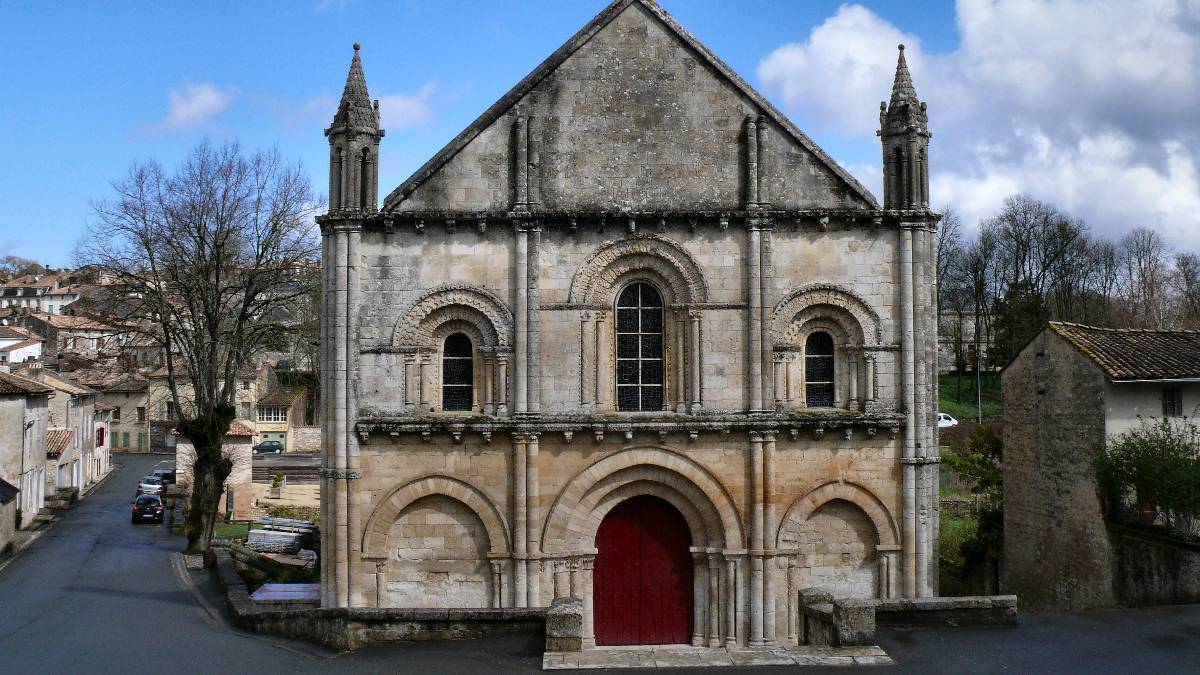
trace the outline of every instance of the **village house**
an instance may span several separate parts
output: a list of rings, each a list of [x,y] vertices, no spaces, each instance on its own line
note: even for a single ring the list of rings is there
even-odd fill
[[[46,300],[47,294],[56,289],[64,281],[65,273],[46,269],[46,271],[21,275],[10,280],[0,285],[0,308],[21,308],[34,311],[47,311]]]
[[[18,322],[46,341],[44,348],[46,362],[59,359],[69,354],[76,355],[92,361],[116,357],[122,346],[122,331],[114,326],[83,316],[36,313],[30,313],[17,317]]]
[[[901,52],[889,101],[880,105],[884,205],[660,7],[649,0],[616,0],[378,204],[380,110],[369,97],[358,46],[330,129],[329,213],[319,218],[324,244],[322,542],[321,599],[324,607],[541,608],[570,595],[582,600],[582,645],[685,643],[702,646],[795,644],[800,635],[799,589],[823,588],[840,598],[911,598],[937,595],[938,517],[936,406],[935,214],[928,207],[927,117]]]
[[[0,325],[0,366],[30,362],[41,362],[44,340],[37,336],[27,329],[19,326]]]
[[[149,414],[148,429],[149,447],[152,452],[174,452],[175,435],[170,433],[179,417],[171,393],[166,368],[159,368],[145,376],[148,383],[145,406]],[[271,367],[263,363],[243,367],[239,372],[235,384],[234,402],[236,418],[249,428],[256,429],[257,403],[260,395],[279,384]],[[188,379],[177,372],[177,386],[182,406],[190,405],[193,395]]]
[[[20,511],[19,523],[14,512],[7,522],[21,528],[29,527],[44,505],[46,481],[46,463],[45,454],[49,396],[54,392],[51,388],[36,381],[0,370],[0,479],[20,490],[12,506],[13,511]],[[8,540],[0,532],[0,551]]]
[[[1137,428],[1145,420],[1195,418],[1200,409],[1200,332],[1101,328],[1051,321],[1003,371],[1004,423],[1003,427],[1004,533],[1003,588],[1018,595],[1027,607],[1072,610],[1116,605],[1114,546],[1105,522],[1095,471],[1095,457],[1110,437]]]
[[[48,402],[46,453],[46,491],[49,496],[62,491],[78,490],[81,497],[85,487],[99,478],[93,456],[96,438],[95,415],[96,391],[71,381],[65,376],[48,371],[39,366],[27,366],[16,373],[52,389]]]
[[[277,385],[261,397],[257,403],[257,416],[256,420],[257,442],[278,441],[283,445],[285,453],[298,451],[295,444],[297,434],[292,432],[294,428],[303,426],[306,400],[304,387]],[[300,449],[306,451],[311,449],[306,447]]]

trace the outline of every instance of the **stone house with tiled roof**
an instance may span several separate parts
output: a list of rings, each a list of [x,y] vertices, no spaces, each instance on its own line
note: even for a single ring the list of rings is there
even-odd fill
[[[50,452],[49,437],[45,461],[47,465],[47,495],[62,490],[79,489],[81,496],[84,488],[100,478],[107,469],[107,464],[97,464],[95,460],[96,434],[95,405],[98,399],[98,392],[71,380],[69,376],[48,371],[38,365],[26,365],[19,370],[18,374],[50,387],[53,391],[48,400],[48,426],[52,429],[60,429],[70,433],[67,443],[59,452]]]
[[[1200,412],[1200,332],[1103,328],[1051,321],[1003,371],[1004,590],[1019,595],[1024,605],[1033,608],[1078,609],[1115,604],[1109,571],[1113,561],[1096,482],[1094,458],[1109,437],[1137,427],[1145,419],[1196,417]]]
[[[331,607],[537,608],[572,594],[582,600],[583,645],[685,643],[706,647],[778,645],[799,640],[798,590],[822,587],[841,599],[937,596],[938,540],[935,249],[937,216],[928,204],[928,120],[901,51],[889,101],[860,103],[879,115],[884,177],[882,204],[751,86],[652,0],[615,0],[386,197],[379,201],[380,111],[368,94],[358,45],[330,128],[329,213],[320,217],[325,278],[322,314],[322,606]]]
[[[285,452],[293,452],[296,435],[292,433],[293,427],[302,426],[304,422],[305,394],[305,387],[277,385],[260,397],[256,405],[256,428],[258,433],[257,442],[270,441],[278,441],[283,444]]]
[[[46,444],[49,398],[53,391],[50,387],[36,381],[0,370],[0,479],[7,481],[20,490],[15,509],[20,509],[21,517],[18,527],[28,527],[44,505],[46,492]]]

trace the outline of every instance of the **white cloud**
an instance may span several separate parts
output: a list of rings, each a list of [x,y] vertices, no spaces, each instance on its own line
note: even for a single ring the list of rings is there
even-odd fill
[[[196,125],[207,121],[224,111],[233,100],[234,92],[228,88],[220,88],[206,81],[197,83],[186,83],[168,92],[169,108],[166,117],[159,126],[164,129],[171,130]]]
[[[961,43],[951,54],[927,54],[919,41],[860,5],[844,5],[800,42],[780,46],[760,62],[757,74],[768,90],[778,94],[787,108],[804,113],[819,130],[849,135],[871,143],[879,120],[872,102],[888,97],[894,71],[896,42],[903,42],[919,96],[928,103],[933,133],[931,190],[935,203],[954,207],[969,221],[993,214],[1005,197],[1019,191],[1050,201],[1087,220],[1097,232],[1113,236],[1142,223],[1160,230],[1177,245],[1195,248],[1194,235],[1200,228],[1200,123],[1200,4],[1189,0],[1152,0],[1145,2],[1062,0],[1035,3],[1018,0],[959,0],[956,11]]]
[[[380,105],[381,123],[385,129],[396,130],[427,123],[433,120],[434,114],[430,106],[430,100],[437,88],[436,82],[426,82],[416,94],[392,94],[380,96]]]

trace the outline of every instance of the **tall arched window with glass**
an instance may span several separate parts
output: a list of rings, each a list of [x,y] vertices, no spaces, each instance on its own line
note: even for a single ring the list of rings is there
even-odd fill
[[[470,338],[461,333],[454,333],[446,337],[443,345],[442,364],[442,409],[448,411],[468,411],[472,409],[473,397],[473,350]]]
[[[807,337],[805,344],[805,393],[807,405],[811,407],[833,407],[835,402],[834,387],[835,360],[833,339],[828,332],[814,332]]]
[[[663,305],[660,293],[650,284],[639,282],[627,286],[618,297],[616,313],[617,367],[617,403],[619,411],[651,411],[663,409],[664,370]]]

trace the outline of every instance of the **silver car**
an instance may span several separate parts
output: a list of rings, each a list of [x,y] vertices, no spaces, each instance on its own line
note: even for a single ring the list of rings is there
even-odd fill
[[[159,477],[153,476],[145,476],[140,481],[137,488],[136,495],[149,494],[160,495],[164,493],[165,487],[163,480]]]

